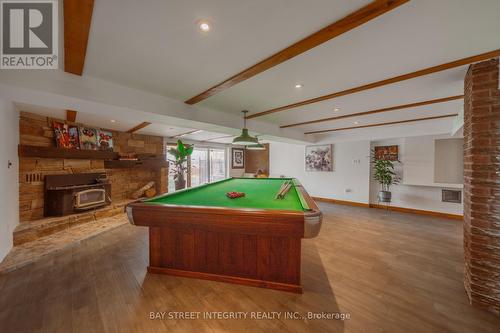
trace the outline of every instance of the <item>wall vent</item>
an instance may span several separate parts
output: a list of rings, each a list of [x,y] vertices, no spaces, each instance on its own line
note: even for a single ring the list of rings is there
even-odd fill
[[[442,189],[442,202],[461,203],[462,201],[462,194],[461,190],[454,190],[446,189]]]

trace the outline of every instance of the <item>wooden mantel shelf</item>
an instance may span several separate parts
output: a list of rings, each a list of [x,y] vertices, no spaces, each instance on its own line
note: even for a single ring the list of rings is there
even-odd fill
[[[104,161],[105,169],[116,169],[133,168],[137,167],[148,168],[157,168],[168,167],[168,163],[166,160],[156,159],[150,159],[148,160],[108,160]]]
[[[24,145],[18,145],[18,153],[19,157],[28,157],[51,158],[81,159],[110,160],[116,159],[119,157],[118,153],[110,151],[91,150],[69,149],[60,148],[52,147],[47,147]]]

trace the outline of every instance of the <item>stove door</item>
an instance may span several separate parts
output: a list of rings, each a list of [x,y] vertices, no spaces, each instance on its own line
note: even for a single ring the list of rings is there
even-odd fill
[[[106,191],[103,189],[87,189],[89,190],[80,191],[75,193],[74,208],[77,210],[81,210],[93,208],[99,206],[106,204]]]

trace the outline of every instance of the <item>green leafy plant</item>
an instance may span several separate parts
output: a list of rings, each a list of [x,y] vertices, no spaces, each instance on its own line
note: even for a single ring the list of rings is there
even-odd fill
[[[372,151],[373,176],[373,177],[381,186],[383,191],[389,191],[391,186],[399,184],[400,178],[395,171],[394,161],[392,161],[385,159],[377,159],[375,156],[374,151]]]
[[[177,148],[171,148],[167,151],[175,158],[174,160],[168,159],[171,165],[170,172],[173,176],[176,183],[176,189],[185,188],[185,182],[184,175],[187,170],[187,159],[193,152],[194,147],[191,145],[185,145],[181,140],[177,140]]]

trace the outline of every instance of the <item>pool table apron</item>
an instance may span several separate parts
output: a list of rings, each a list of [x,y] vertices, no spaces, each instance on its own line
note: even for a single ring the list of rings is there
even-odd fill
[[[301,241],[305,234],[305,223],[319,228],[312,231],[315,237],[321,224],[321,211],[305,212],[239,209],[228,209],[212,207],[178,207],[167,205],[150,205],[138,202],[128,205],[127,210],[131,224],[149,226],[149,253],[150,261],[148,272],[220,281],[301,293]]]

